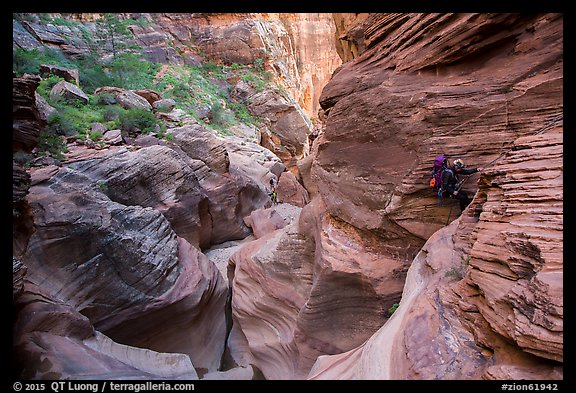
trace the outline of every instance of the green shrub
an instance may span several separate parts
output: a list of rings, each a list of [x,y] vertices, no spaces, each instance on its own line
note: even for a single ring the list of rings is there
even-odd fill
[[[257,71],[264,71],[264,59],[262,58],[258,58],[254,60],[254,67],[255,67]]]
[[[49,132],[45,131],[40,132],[38,147],[37,145],[38,156],[45,156],[49,155],[59,160],[65,159],[64,153],[68,152],[68,150],[65,141],[59,135],[55,135]]]
[[[96,142],[96,141],[100,140],[103,136],[103,134],[99,131],[90,131],[88,134],[88,136],[91,140]]]
[[[257,120],[252,115],[246,105],[241,103],[231,102],[233,103],[229,103],[229,107],[234,111],[237,118],[241,121],[249,125],[252,124],[257,124]]]
[[[107,122],[113,121],[115,122],[119,120],[122,114],[126,112],[126,110],[122,108],[118,105],[108,105],[104,108],[103,113],[103,120]]]
[[[399,303],[395,303],[388,309],[388,313],[391,315],[394,313],[399,306]]]
[[[113,105],[117,102],[114,94],[110,93],[105,93],[97,95],[96,104],[103,105]]]
[[[241,76],[241,79],[249,83],[254,87],[256,91],[263,91],[269,88],[270,78],[256,74],[250,73],[248,73]]]
[[[40,64],[53,64],[68,68],[76,68],[73,62],[66,58],[64,54],[58,49],[45,47],[40,50],[38,49],[24,50],[20,48],[13,50],[13,70],[17,76],[21,76],[25,73],[32,74],[40,74]]]
[[[66,26],[71,28],[76,26],[81,23],[79,22],[72,21],[61,17],[56,17],[51,20],[51,23],[54,23],[52,24]]]
[[[106,73],[100,61],[94,57],[90,56],[78,61],[77,67],[79,71],[79,80],[80,86],[85,93],[89,94],[93,94],[98,87],[105,86],[109,86],[113,85],[113,80],[109,73]]]
[[[143,28],[145,28],[151,25],[151,21],[142,16],[138,17],[140,18],[135,19],[129,18],[124,21],[127,25],[133,24],[139,26]]]
[[[167,98],[172,98],[176,100],[181,101],[188,102],[192,100],[194,95],[192,91],[186,83],[182,82],[177,82],[172,89],[169,89],[166,93]]]
[[[17,76],[21,76],[26,73],[31,74],[39,74],[40,66],[42,63],[40,51],[37,49],[33,49],[28,51],[18,48],[13,51],[13,70]]]
[[[154,76],[159,69],[159,65],[145,60],[139,55],[131,53],[123,53],[117,55],[107,64],[109,71],[110,85],[128,89],[143,89],[148,88],[152,89],[154,86]]]
[[[73,135],[80,131],[78,126],[74,118],[63,113],[59,111],[49,116],[47,120],[47,131],[53,134],[58,135]]]
[[[63,78],[53,75],[41,80],[38,86],[36,91],[43,97],[47,100],[48,103],[52,104],[52,102],[50,98],[50,92],[54,85],[63,80],[65,80]]]
[[[169,88],[174,88],[177,84],[181,82],[181,79],[174,74],[181,74],[181,67],[171,66],[170,72],[163,75],[162,77],[154,79],[154,86],[153,88],[159,91],[163,91]],[[168,97],[163,97],[164,98],[170,98]]]
[[[209,74],[216,77],[223,76],[223,67],[218,65],[215,63],[211,61],[206,61],[201,64],[201,70],[202,70],[204,74]]]
[[[236,122],[232,114],[224,108],[224,107],[220,102],[216,102],[210,107],[211,117],[210,115],[211,124],[218,127],[224,127],[237,123]]]
[[[154,115],[154,114],[144,109],[135,108],[133,109],[127,110],[120,115],[120,125],[122,130],[129,132],[133,132],[137,129],[144,133],[146,133],[154,131],[155,126],[159,123],[158,119]]]
[[[58,112],[48,117],[48,130],[57,135],[72,135],[85,132],[91,127],[92,123],[103,121],[102,108],[94,105],[84,105],[80,107],[57,103],[55,106]]]
[[[113,130],[120,129],[121,127],[121,125],[119,119],[115,120],[107,121],[103,123],[106,127],[109,130]]]

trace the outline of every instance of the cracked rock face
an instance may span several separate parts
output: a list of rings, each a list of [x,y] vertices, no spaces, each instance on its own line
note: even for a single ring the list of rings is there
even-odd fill
[[[205,144],[213,149],[192,151],[186,147],[157,145],[135,149],[121,146],[86,155],[74,148],[70,155],[73,159],[59,167],[54,165],[30,169],[31,188],[25,198],[29,206],[33,230],[18,254],[18,260],[27,270],[25,281],[18,279],[18,304],[28,304],[25,295],[39,291],[48,302],[57,304],[54,310],[40,313],[35,311],[40,305],[19,309],[15,329],[17,341],[16,355],[22,365],[22,374],[34,378],[44,375],[64,378],[88,375],[97,378],[197,378],[199,374],[214,372],[219,370],[227,333],[225,310],[228,293],[227,285],[217,267],[201,252],[200,247],[217,241],[242,238],[250,231],[243,221],[243,215],[268,201],[263,182],[271,175],[266,166],[260,167],[256,160],[264,151],[253,152],[253,157],[241,160],[233,157],[230,167],[222,141],[208,140]],[[39,370],[42,358],[50,359],[52,366]],[[62,312],[70,323],[60,325],[56,319]],[[179,138],[184,138],[189,130],[174,130]],[[99,356],[104,360],[101,368],[93,366]],[[73,364],[75,357],[82,357],[86,361]],[[177,367],[170,371],[165,364],[171,362]],[[66,351],[67,357],[58,357],[58,351]],[[205,162],[222,171],[217,174]]]
[[[273,233],[266,244],[262,238],[234,256],[237,276],[233,283],[233,314],[259,367],[267,378],[356,379],[421,379],[562,378],[563,317],[562,304],[562,167],[558,160],[562,152],[563,84],[562,17],[558,14],[527,15],[511,14],[372,14],[359,17],[349,29],[357,44],[351,60],[338,69],[324,89],[320,101],[327,114],[325,130],[314,143],[314,157],[306,162],[304,184],[314,184],[313,201],[301,211],[298,228],[286,227]],[[433,161],[440,154],[463,159],[468,167],[489,166],[484,173],[471,175],[462,189],[476,198],[461,217],[456,201],[446,200],[443,208],[427,184]],[[307,267],[295,269],[291,280],[281,278],[287,262],[271,257],[293,246],[278,241],[295,230],[303,238],[291,236],[304,244],[313,243],[312,254],[296,250],[290,258]],[[389,320],[383,313],[402,297],[399,307]],[[341,318],[354,312],[352,327]],[[265,323],[249,317],[257,314]],[[350,334],[338,334],[350,327]],[[298,295],[286,295],[298,289]]]
[[[325,197],[329,212],[358,226],[380,228],[391,220],[426,240],[427,232],[446,221],[448,209],[435,207],[426,192],[426,176],[433,157],[440,153],[462,158],[470,167],[491,165],[468,181],[464,188],[476,198],[460,218],[431,236],[409,269],[400,306],[386,324],[363,345],[340,355],[320,357],[310,372],[309,379],[562,379],[563,356],[562,177],[562,16],[549,14],[527,17],[516,15],[371,15],[362,21],[364,51],[356,61],[347,63],[324,90],[324,104],[330,112],[323,143],[319,148],[316,177],[334,190],[341,175],[349,185],[354,177],[342,170],[345,164],[365,173],[357,187],[345,187]],[[371,170],[365,170],[361,146],[381,143],[382,157],[368,161]],[[430,30],[412,45],[398,46],[400,36],[408,39],[433,20]],[[368,120],[359,128],[350,116],[355,105]],[[362,135],[359,147],[354,144],[351,130]],[[339,149],[331,148],[331,141],[343,142],[349,141]],[[375,66],[393,68],[376,73]],[[427,46],[426,36],[438,38]],[[378,114],[382,112],[394,114],[388,118]],[[383,205],[378,198],[389,195]],[[362,201],[358,214],[355,201]]]
[[[481,179],[478,194],[464,215],[432,236],[425,245],[410,267],[399,307],[389,321],[364,344],[344,354],[320,357],[310,372],[309,379],[466,379],[551,380],[562,379],[563,345],[562,188],[562,129],[557,127],[544,134],[519,138],[510,152],[486,172]]]

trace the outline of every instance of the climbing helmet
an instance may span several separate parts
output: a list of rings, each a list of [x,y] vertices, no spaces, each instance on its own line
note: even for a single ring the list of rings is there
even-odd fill
[[[458,168],[463,168],[465,166],[464,162],[460,159],[456,159],[458,160],[453,161],[453,165]]]

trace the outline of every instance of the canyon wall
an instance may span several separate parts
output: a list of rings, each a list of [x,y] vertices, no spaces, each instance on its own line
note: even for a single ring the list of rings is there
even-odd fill
[[[270,124],[282,123],[280,114],[300,112],[287,104],[292,100],[314,113],[316,96],[326,124],[311,146],[285,158],[295,164],[306,190],[300,189],[295,177],[282,175],[281,184],[298,207],[286,221],[268,204],[266,179],[283,171],[279,158],[266,148],[241,140],[218,138],[197,121],[169,129],[175,140],[112,147],[94,153],[77,146],[64,164],[51,161],[26,169],[15,163],[13,179],[15,219],[13,270],[15,360],[24,378],[156,378],[194,379],[220,371],[223,357],[234,367],[255,368],[266,379],[563,379],[563,19],[561,14],[337,14],[329,24],[327,14],[130,14],[154,22],[131,27],[147,58],[178,64],[200,64],[200,51],[215,62],[246,64],[262,61],[294,96],[280,98],[270,92],[245,94],[253,110],[272,113]],[[474,199],[462,215],[456,201],[444,197],[443,206],[427,184],[434,157],[440,154],[486,169],[469,177],[462,188]],[[39,80],[27,77],[14,83],[14,152],[32,150],[41,127],[31,94]],[[14,43],[31,48],[41,43],[59,46],[71,56],[84,49],[65,40],[66,28],[47,28],[28,22],[15,27]],[[213,243],[247,240],[228,261],[229,286],[203,251]],[[319,83],[339,61],[326,54],[316,32],[330,32],[343,62],[317,96]],[[97,15],[75,16],[90,24]],[[276,135],[278,147],[290,138]],[[315,60],[327,66],[311,67]]]
[[[272,379],[298,378],[435,379],[561,379],[563,329],[562,286],[562,214],[563,22],[560,14],[369,14],[342,18],[340,38],[353,37],[354,47],[340,46],[346,60],[323,90],[320,103],[327,116],[325,130],[314,143],[311,155],[299,163],[300,172],[313,201],[301,211],[298,223],[268,235],[268,239],[232,257],[237,270],[233,288],[233,316],[265,377]],[[427,184],[434,158],[440,154],[463,159],[468,167],[487,167],[468,178],[462,189],[475,199],[462,215],[456,201],[444,197],[443,206]],[[390,308],[395,303],[401,303],[390,319]],[[426,295],[413,300],[422,287]],[[429,253],[437,258],[423,262]],[[392,330],[393,334],[372,334]]]
[[[263,120],[257,127],[256,140],[279,156],[287,167],[298,177],[297,161],[309,153],[308,136],[314,128],[322,127],[319,99],[322,90],[334,71],[342,62],[336,51],[334,38],[335,27],[332,15],[328,13],[122,13],[113,15],[127,22],[127,35],[117,33],[115,39],[123,45],[134,45],[146,60],[162,64],[198,66],[208,61],[229,66],[253,66],[263,77],[269,75],[269,85],[265,91],[246,91],[248,82],[231,76],[227,82],[234,98],[246,104],[252,114]],[[102,59],[110,59],[115,51],[109,44],[95,45],[84,37],[97,37],[100,28],[97,22],[102,14],[46,14],[53,18],[65,18],[78,24],[47,23],[38,21],[38,16],[29,15],[13,22],[13,47],[25,49],[48,47],[58,48],[68,57],[77,58],[96,50]]]
[[[272,70],[278,85],[283,87],[310,118],[316,118],[319,108],[319,97],[323,87],[327,83],[333,72],[342,63],[336,53],[334,39],[335,29],[332,15],[328,13],[265,13],[261,14],[211,14],[199,15],[193,19],[187,21],[194,44],[201,48],[209,58],[229,64],[251,64],[261,58],[268,69]],[[171,17],[168,15],[158,20],[163,21]]]
[[[308,118],[316,119],[319,108],[319,95],[333,72],[342,62],[336,51],[334,22],[331,13],[118,13],[118,17],[125,19],[130,18],[138,22],[129,27],[134,37],[134,43],[141,47],[145,58],[153,62],[191,65],[198,64],[205,59],[228,65],[237,64],[252,64],[261,61],[266,70],[270,70],[277,85],[285,90],[288,97],[295,101]],[[76,55],[88,50],[86,43],[79,39],[80,34],[71,27],[54,25],[48,26],[30,21],[18,22],[14,21],[14,45],[23,48],[39,47],[44,44],[60,47],[67,55]],[[82,22],[88,31],[95,31],[94,23],[103,14],[87,13],[71,13],[67,14],[47,14],[52,17],[64,17],[70,20]]]

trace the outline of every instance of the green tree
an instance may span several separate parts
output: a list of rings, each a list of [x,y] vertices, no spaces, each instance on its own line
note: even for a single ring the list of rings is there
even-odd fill
[[[107,64],[109,71],[109,81],[111,85],[129,89],[154,88],[153,79],[155,74],[159,68],[156,64],[142,59],[141,55],[132,53],[122,53],[115,57]]]
[[[124,50],[128,48],[127,40],[131,37],[131,33],[127,27],[128,23],[119,19],[116,14],[104,13],[102,17],[98,18],[96,21],[97,30],[96,31],[96,38],[102,46],[100,47],[109,47],[112,52],[113,57],[115,57]]]

